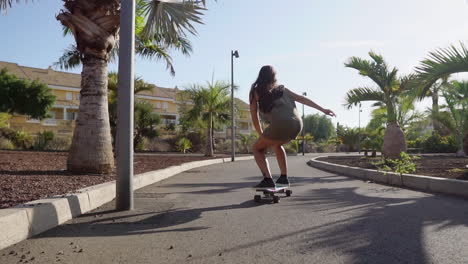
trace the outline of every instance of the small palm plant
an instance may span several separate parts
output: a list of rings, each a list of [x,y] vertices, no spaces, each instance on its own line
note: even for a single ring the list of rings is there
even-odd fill
[[[187,138],[183,137],[179,139],[176,144],[177,150],[185,154],[186,152],[192,148],[192,142]]]

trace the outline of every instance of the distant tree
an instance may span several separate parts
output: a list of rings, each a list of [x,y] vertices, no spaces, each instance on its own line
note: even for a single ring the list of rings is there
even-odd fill
[[[216,81],[216,82],[209,83],[205,86],[197,85],[193,85],[188,89],[183,91],[183,97],[189,102],[193,103],[189,109],[181,119],[185,122],[189,122],[196,123],[202,121],[206,128],[206,141],[205,156],[214,156],[213,145],[213,129],[216,123],[224,122],[227,123],[230,119],[230,103],[229,92],[230,86],[228,83]]]
[[[335,133],[335,129],[330,119],[323,115],[317,114],[312,115],[308,115],[304,117],[304,129],[305,133],[309,133],[314,139],[316,141],[328,140]]]
[[[355,151],[357,148],[359,136],[359,132],[358,128],[345,127],[340,125],[339,124],[337,131],[337,136],[340,142],[345,145],[350,152]]]
[[[142,142],[143,138],[152,139],[158,136],[158,132],[156,126],[161,123],[161,119],[158,114],[153,112],[153,108],[151,104],[147,102],[135,102],[134,127],[134,148],[136,149]]]
[[[8,73],[6,69],[2,69],[0,72],[0,112],[13,113],[28,115],[34,118],[41,119],[47,117],[47,114],[55,101],[55,97],[52,93],[50,88],[45,84],[38,81],[34,81],[22,80],[13,75]]]
[[[417,90],[419,96],[423,97],[435,82],[444,76],[455,73],[468,72],[468,48],[461,42],[459,47],[452,45],[448,48],[437,50],[429,53],[429,57],[422,61],[416,69],[420,83]],[[465,131],[464,149],[465,153],[468,153],[468,130]]]
[[[453,81],[448,88],[443,90],[443,96],[447,104],[446,108],[447,110],[434,115],[434,118],[440,122],[444,126],[450,130],[455,137],[457,142],[458,148],[457,156],[463,156],[466,154],[464,150],[463,143],[465,135],[468,130],[468,82],[463,82]]]

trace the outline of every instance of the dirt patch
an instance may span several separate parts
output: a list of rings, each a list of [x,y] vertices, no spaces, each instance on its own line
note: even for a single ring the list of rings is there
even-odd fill
[[[68,154],[61,152],[8,151],[0,151],[0,208],[6,208],[30,201],[63,194],[70,193],[82,188],[114,180],[115,180],[115,172],[110,175],[77,175],[66,171],[66,162]],[[210,159],[202,156],[161,155],[135,154],[134,161],[134,173],[135,175],[184,163],[194,161]],[[228,157],[225,155],[219,155],[215,158]]]
[[[412,173],[413,174],[423,175],[462,180],[468,180],[468,169],[466,169],[466,165],[468,165],[468,158],[460,158],[444,156],[424,156],[419,159],[415,160],[416,166],[416,172]],[[373,163],[380,161],[380,157],[374,158],[367,158],[359,156],[337,156],[335,157],[320,158],[317,160],[354,167],[359,167],[369,169],[378,169]]]

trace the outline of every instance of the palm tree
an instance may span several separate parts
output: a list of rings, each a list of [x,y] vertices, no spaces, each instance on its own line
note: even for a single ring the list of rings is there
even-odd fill
[[[179,51],[183,54],[188,55],[192,52],[192,47],[190,41],[180,34],[177,38],[173,38],[171,43],[167,43],[167,40],[163,39],[157,39],[160,37],[156,36],[152,38],[148,38],[145,32],[145,9],[147,8],[144,0],[137,0],[136,8],[135,29],[135,50],[136,54],[145,59],[156,59],[165,61],[167,69],[170,69],[171,75],[175,75],[175,71],[171,56],[168,51],[171,49],[175,49]],[[66,49],[64,53],[54,65],[56,67],[63,69],[71,69],[81,65],[81,57],[76,45],[72,45]],[[109,55],[109,60],[114,62],[117,57],[118,53],[118,42]],[[72,34],[71,30],[64,26],[64,35]]]
[[[397,75],[398,71],[396,68],[390,69],[382,56],[371,51],[369,54],[372,60],[367,60],[356,57],[351,57],[345,64],[346,67],[352,68],[358,70],[360,75],[367,77],[377,84],[377,88],[363,87],[351,89],[347,94],[345,105],[349,108],[356,106],[363,101],[376,101],[375,106],[384,106],[386,110],[387,120],[387,126],[384,138],[383,147],[383,155],[389,158],[395,159],[400,157],[400,153],[406,151],[406,145],[405,136],[398,122],[398,111],[397,104],[399,96],[408,91],[413,77],[412,75],[398,78]]]
[[[459,48],[453,45],[444,49],[438,49],[435,51],[429,53],[429,57],[422,61],[418,67],[416,67],[417,77],[420,82],[417,91],[420,97],[424,96],[430,88],[432,84],[442,77],[450,74],[464,72],[468,72],[468,48],[461,42]],[[465,131],[464,148],[465,153],[468,153],[468,131]]]
[[[443,90],[443,96],[447,104],[446,109],[447,107],[447,112],[441,112],[434,116],[434,118],[451,131],[454,135],[458,144],[459,148],[457,152],[457,156],[465,156],[464,148],[463,144],[464,138],[464,134],[468,129],[468,81],[461,82],[455,81],[450,82],[450,86]]]
[[[117,129],[117,112],[118,110],[117,105],[117,101],[118,75],[115,71],[108,74],[108,101],[109,119],[111,131],[111,135],[113,146],[115,146]],[[145,91],[152,91],[154,87],[152,84],[147,83],[140,77],[136,77],[134,81],[134,93],[135,95]],[[134,106],[136,110],[142,108],[138,106],[138,102],[137,101]],[[135,123],[136,125],[136,118],[134,118]]]
[[[189,101],[193,102],[193,106],[187,113],[186,119],[195,122],[200,119],[206,124],[206,141],[205,156],[214,156],[213,147],[213,128],[216,123],[222,121],[227,122],[231,119],[229,118],[230,100],[229,94],[230,90],[230,83],[216,81],[211,83],[207,82],[207,86],[193,85],[188,89],[182,92]]]
[[[116,0],[95,1],[89,0],[63,0],[64,6],[57,18],[60,22],[72,32],[76,42],[76,49],[83,67],[82,73],[80,105],[71,147],[68,158],[67,167],[69,171],[78,172],[104,174],[110,173],[114,167],[114,160],[112,150],[108,108],[107,79],[107,66],[113,50],[117,43],[120,19],[119,15],[120,1]],[[169,47],[175,43],[181,44],[181,40],[188,34],[197,34],[192,23],[201,23],[200,17],[202,8],[199,0],[188,0],[181,2],[151,1],[139,0],[138,4],[146,22],[141,31],[142,40],[150,42],[155,39],[163,47]],[[0,0],[0,9],[4,10],[12,5],[13,0]]]

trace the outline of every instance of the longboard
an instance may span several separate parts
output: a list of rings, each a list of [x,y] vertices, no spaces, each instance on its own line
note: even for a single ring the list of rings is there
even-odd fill
[[[291,187],[286,186],[284,186],[272,188],[262,189],[256,189],[256,192],[262,192],[263,194],[263,198],[268,199],[272,199],[274,203],[278,203],[280,201],[280,197],[275,194],[280,193],[285,193],[287,197],[291,196],[292,194],[292,190],[288,189]],[[258,203],[262,202],[262,196],[260,195],[255,195],[254,197],[254,201]]]

